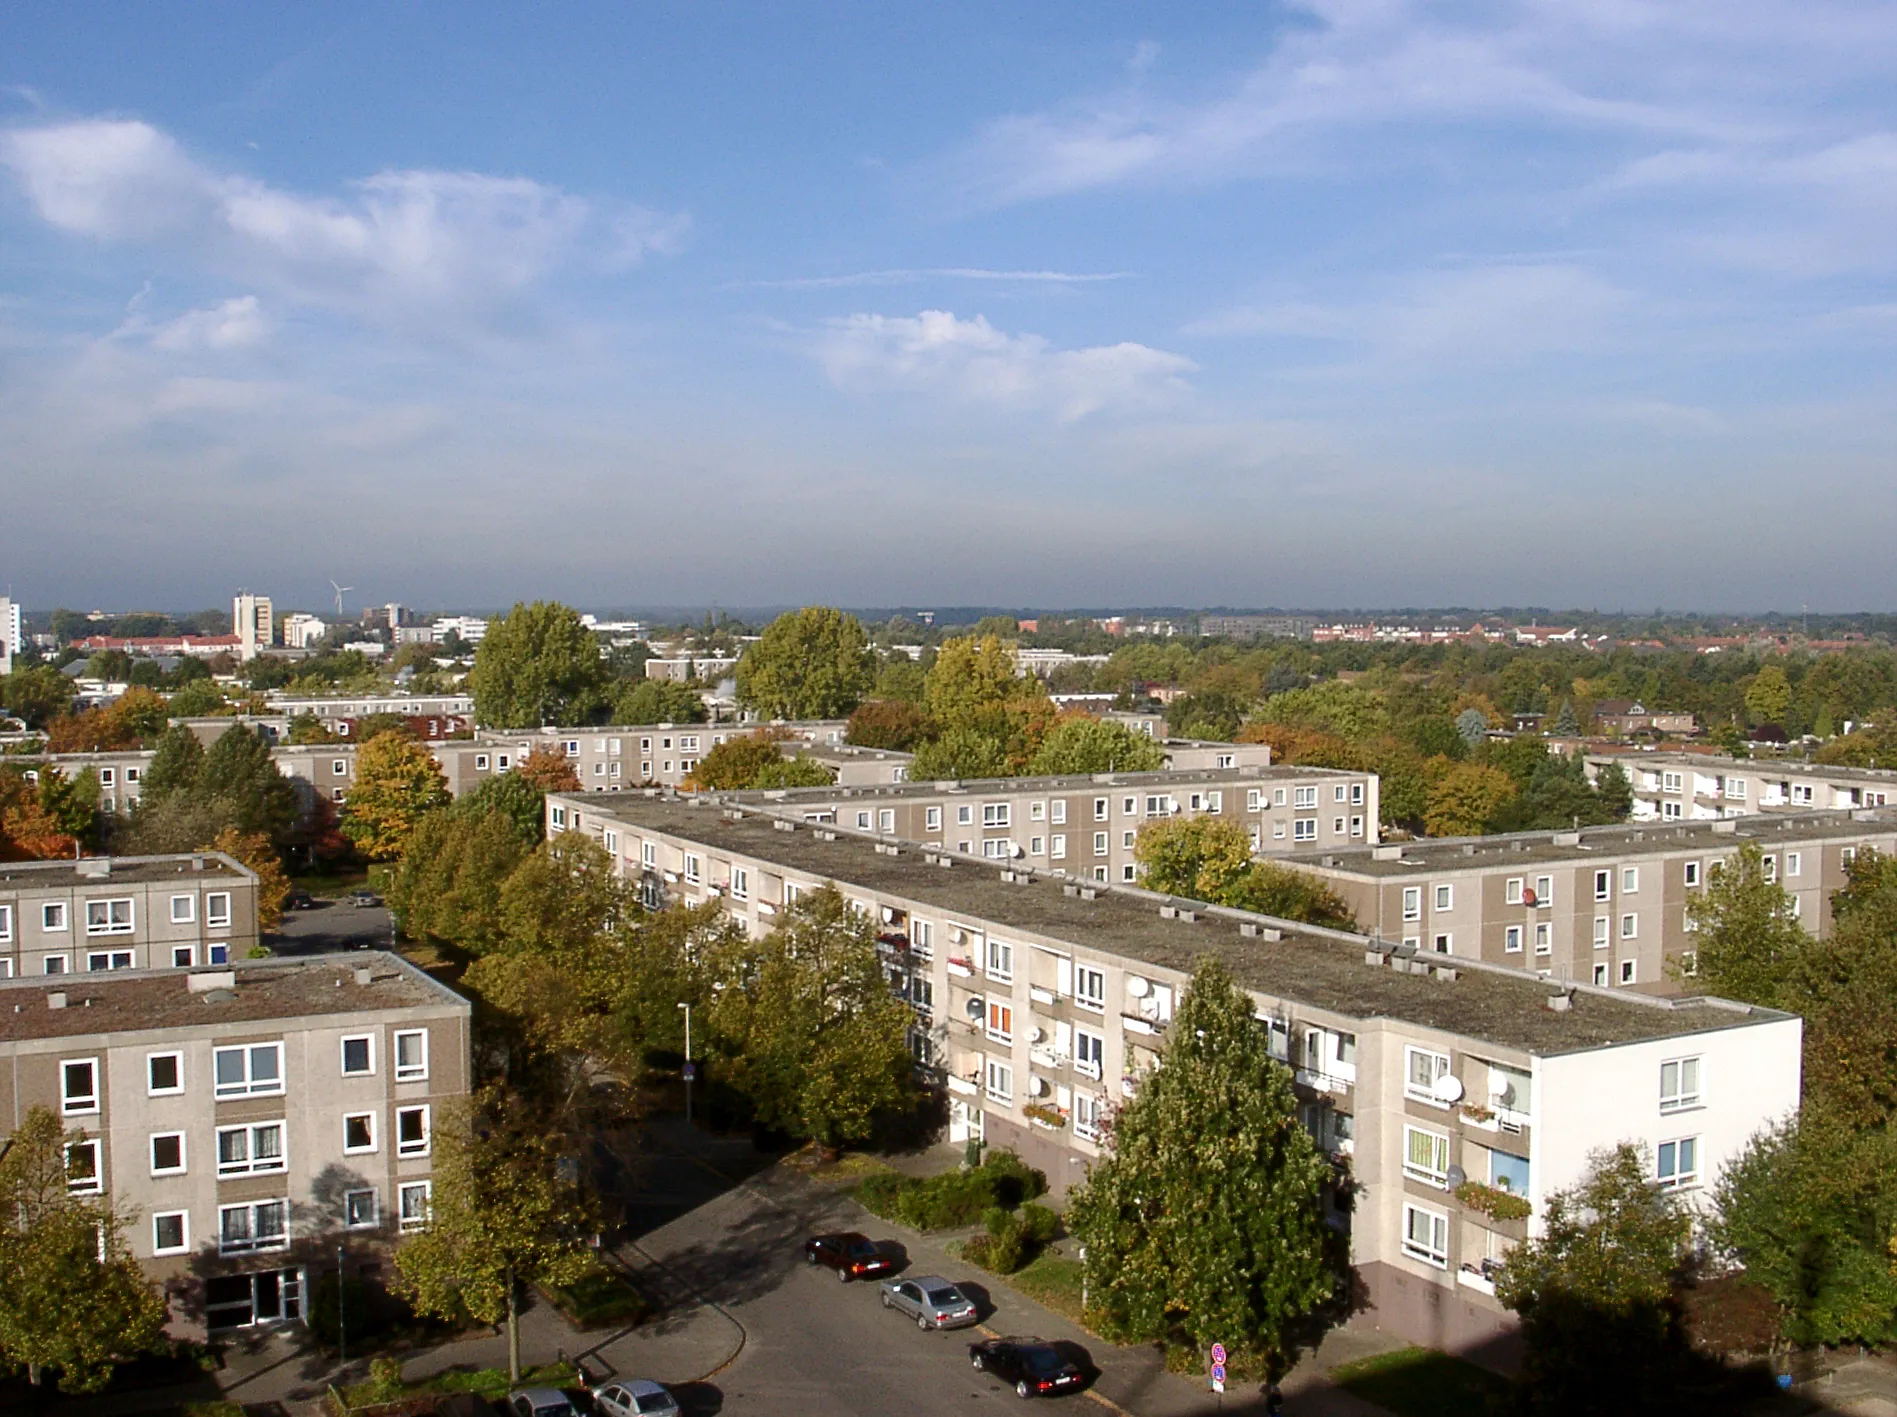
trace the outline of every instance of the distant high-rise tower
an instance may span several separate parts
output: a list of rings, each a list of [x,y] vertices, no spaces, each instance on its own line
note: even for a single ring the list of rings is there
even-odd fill
[[[0,675],[11,675],[13,657],[21,642],[22,630],[22,608],[8,597],[0,597],[0,642]]]
[[[394,630],[401,628],[407,621],[406,608],[398,603],[388,603],[383,607],[387,621],[387,628]]]
[[[239,658],[244,661],[252,660],[263,648],[271,646],[276,640],[271,598],[243,592],[234,598],[233,633],[240,639]]]

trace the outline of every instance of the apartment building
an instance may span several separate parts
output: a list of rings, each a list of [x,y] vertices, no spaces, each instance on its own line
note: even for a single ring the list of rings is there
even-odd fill
[[[1350,1236],[1352,1257],[1381,1324],[1415,1341],[1444,1347],[1488,1340],[1512,1323],[1493,1296],[1495,1265],[1539,1225],[1549,1193],[1581,1179],[1591,1151],[1629,1140],[1643,1147],[1657,1181],[1696,1202],[1755,1132],[1798,1107],[1801,1024],[1796,1017],[1713,1000],[1670,999],[1549,983],[1520,972],[1114,886],[1104,886],[804,819],[796,809],[679,798],[656,792],[550,797],[548,830],[581,830],[600,842],[652,905],[714,902],[758,933],[801,895],[831,882],[876,923],[889,982],[915,1009],[911,1048],[950,1101],[949,1138],[1015,1148],[1064,1193],[1102,1152],[1103,1124],[1163,1056],[1175,1011],[1198,958],[1216,955],[1249,994],[1271,1050],[1293,1073],[1304,1123],[1337,1163],[1339,1184],[1324,1195],[1327,1220]],[[1528,1199],[1528,1220],[1495,1219],[1468,1180]]]
[[[464,693],[431,694],[353,695],[302,697],[273,693],[266,697],[272,713],[288,719],[308,713],[322,720],[358,718],[376,714],[391,714],[403,716],[471,717],[474,711],[472,697]]]
[[[1427,955],[1481,960],[1564,981],[1662,994],[1691,990],[1690,967],[1695,944],[1685,903],[1707,880],[1712,867],[1752,841],[1763,849],[1766,872],[1787,890],[1799,919],[1817,935],[1831,928],[1830,894],[1844,884],[1848,863],[1866,846],[1887,853],[1897,847],[1897,809],[1593,828],[1385,845],[1342,852],[1299,853],[1288,863],[1321,878],[1350,905],[1363,929]]]
[[[9,597],[0,597],[0,676],[12,674],[13,657],[22,647],[22,607]]]
[[[128,1237],[133,1254],[168,1295],[173,1333],[188,1336],[302,1319],[313,1283],[345,1247],[349,1273],[377,1280],[391,1240],[429,1216],[432,1129],[443,1108],[469,1092],[469,1003],[398,956],[378,952],[236,963],[225,969],[0,981],[0,1124],[11,1132],[34,1105],[52,1108],[81,1139],[67,1149],[68,1188],[109,1194],[136,1214]]]
[[[253,660],[258,653],[276,643],[276,632],[272,603],[269,597],[243,592],[233,598],[233,634],[237,637],[239,659],[245,661]]]
[[[1897,804],[1897,772],[1765,759],[1754,760],[1686,753],[1589,753],[1585,760],[1590,778],[1614,762],[1626,772],[1634,793],[1634,821],[1691,821],[1774,813],[1800,813],[1818,810],[1843,811]]]
[[[680,785],[705,754],[724,742],[768,729],[784,734],[783,750],[787,755],[812,748],[827,751],[845,749],[846,720],[804,720],[766,724],[755,722],[723,722],[513,730],[477,729],[473,741],[433,745],[454,794],[459,796],[490,776],[510,770],[536,748],[548,748],[568,758],[586,791],[604,791],[649,784],[672,787]]]
[[[1216,815],[1247,827],[1255,853],[1272,856],[1314,844],[1343,846],[1377,840],[1377,779],[1375,774],[1303,767],[1230,766],[1186,771],[897,784],[860,788],[836,787],[721,795],[721,800],[774,805],[807,821],[842,825],[892,839],[925,843],[956,853],[1020,862],[1091,881],[1130,883],[1139,878],[1135,852],[1139,830],[1151,821],[1177,816]]]
[[[13,862],[0,865],[0,979],[138,970],[186,969],[240,959],[259,941],[256,874],[223,853],[205,852],[186,855]]]

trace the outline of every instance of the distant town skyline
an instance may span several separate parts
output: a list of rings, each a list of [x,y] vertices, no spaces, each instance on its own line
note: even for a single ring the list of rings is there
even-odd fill
[[[1832,611],[1890,606],[1897,457],[1897,10],[1871,1],[1701,0],[1597,6],[1287,3],[1270,6],[565,7],[552,13],[441,5],[197,10],[20,2],[0,14],[0,462],[15,528],[0,575],[23,605],[221,605],[240,584],[320,612],[331,579],[382,599],[483,607],[548,596],[583,605],[844,603],[1281,605],[1524,604]]]

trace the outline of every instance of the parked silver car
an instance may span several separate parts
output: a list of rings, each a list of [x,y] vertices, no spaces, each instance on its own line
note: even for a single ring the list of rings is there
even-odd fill
[[[886,1281],[880,1286],[882,1304],[886,1308],[898,1310],[914,1318],[919,1329],[938,1330],[971,1326],[978,1322],[978,1308],[955,1284],[940,1276],[918,1276]]]
[[[659,1383],[644,1379],[632,1379],[603,1385],[594,1394],[595,1404],[604,1417],[679,1417],[680,1408],[671,1393]]]

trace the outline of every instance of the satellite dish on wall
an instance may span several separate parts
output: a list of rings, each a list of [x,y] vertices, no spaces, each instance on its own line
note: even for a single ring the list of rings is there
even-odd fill
[[[1460,1100],[1464,1094],[1464,1089],[1460,1079],[1451,1074],[1445,1074],[1437,1080],[1432,1089],[1433,1096],[1439,1101],[1452,1104]]]
[[[965,1010],[969,1018],[977,1020],[982,1019],[984,1012],[984,1001],[978,997],[970,997],[965,1006]]]
[[[1038,1076],[1030,1078],[1029,1090],[1031,1095],[1038,1097],[1047,1095],[1048,1085],[1045,1080]]]
[[[1530,906],[1534,906],[1538,904],[1538,899],[1535,891],[1531,889],[1526,889],[1523,893],[1523,904]]]
[[[1452,1165],[1448,1168],[1445,1179],[1448,1185],[1452,1190],[1466,1182],[1467,1176],[1463,1168],[1458,1165]]]
[[[1130,996],[1137,999],[1146,997],[1150,991],[1151,986],[1147,980],[1140,976],[1134,975],[1127,978],[1127,991]]]

